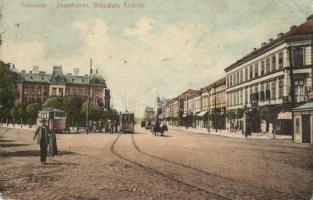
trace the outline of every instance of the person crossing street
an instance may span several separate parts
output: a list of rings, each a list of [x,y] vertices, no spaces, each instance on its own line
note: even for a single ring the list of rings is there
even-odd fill
[[[41,145],[40,146],[40,158],[41,164],[46,164],[47,153],[48,143],[49,145],[50,132],[49,128],[46,124],[46,119],[44,118],[39,122],[41,122],[41,126],[39,126],[35,132],[35,134],[33,138],[34,142],[37,137],[37,144]]]

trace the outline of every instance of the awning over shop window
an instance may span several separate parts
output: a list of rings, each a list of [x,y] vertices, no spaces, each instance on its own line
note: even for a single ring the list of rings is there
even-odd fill
[[[282,120],[292,120],[292,113],[290,112],[281,112],[277,115],[277,119]]]
[[[205,115],[208,111],[202,111],[198,113],[195,115],[201,117]]]

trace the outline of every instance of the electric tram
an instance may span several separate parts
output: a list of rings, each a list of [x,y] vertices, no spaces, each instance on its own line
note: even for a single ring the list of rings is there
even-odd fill
[[[38,111],[37,123],[37,127],[41,125],[40,121],[44,118],[45,120],[46,118],[47,124],[50,130],[54,130],[56,134],[57,133],[61,133],[65,131],[66,125],[66,116],[64,111],[60,109],[50,108],[46,108],[48,109],[45,109]]]
[[[127,112],[121,112],[120,115],[120,121],[119,119],[120,125],[120,132],[127,133],[133,133],[134,131],[134,113],[132,112],[125,111]]]

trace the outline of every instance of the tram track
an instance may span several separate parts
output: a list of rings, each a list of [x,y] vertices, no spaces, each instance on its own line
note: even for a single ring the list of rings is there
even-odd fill
[[[117,152],[115,148],[117,142],[121,136],[123,134],[119,134],[113,142],[110,148],[111,153],[116,156],[123,160],[133,164],[141,168],[150,173],[159,175],[170,180],[182,185],[201,191],[209,195],[214,195],[212,196],[220,198],[222,199],[233,200],[232,198],[222,195],[217,193],[194,185],[184,181],[178,179],[162,172],[158,170],[152,168],[148,166],[142,164],[136,161],[126,157]]]
[[[132,135],[132,143],[135,149],[140,153],[148,157],[166,162],[180,167],[189,169],[196,172],[204,174],[207,176],[215,177],[218,178],[226,180],[231,181],[237,184],[242,184],[246,185],[250,187],[252,186],[256,188],[259,188],[263,190],[268,190],[281,194],[285,194],[288,192],[285,192],[273,189],[270,189],[263,186],[257,185],[251,183],[236,179],[222,176],[205,171],[201,169],[196,168],[191,166],[161,157],[142,151],[135,142],[134,135]],[[307,199],[301,196],[302,195],[297,194],[287,193],[291,195],[295,195],[300,199],[306,200],[304,199]]]
[[[5,129],[1,132],[0,133],[0,138],[5,136],[5,135],[9,130],[9,128],[1,127],[0,126],[1,129]]]

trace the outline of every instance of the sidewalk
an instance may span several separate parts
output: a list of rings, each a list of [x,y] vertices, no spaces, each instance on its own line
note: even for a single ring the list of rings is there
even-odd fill
[[[35,131],[37,127],[36,125],[33,125],[31,129],[29,126],[30,125],[22,125],[22,128],[21,125],[17,124],[16,123],[14,127],[13,124],[9,124],[8,126],[5,124],[0,124],[0,128],[12,128],[17,129],[28,130]],[[71,133],[77,133],[76,130],[76,128],[75,127],[71,127],[70,132]],[[79,133],[84,133],[86,132],[85,129],[81,128],[80,128],[78,132]],[[66,133],[68,133],[68,131],[63,132]],[[90,133],[92,133],[91,131]]]
[[[17,124],[16,123],[14,127],[13,124],[8,124],[8,127],[6,123],[3,124],[0,124],[0,128],[12,128],[16,129],[29,130],[34,130],[34,131],[36,130],[36,126],[34,124],[31,129],[30,127],[28,126],[30,125],[22,125],[22,128],[21,125]]]
[[[188,127],[188,129],[185,128],[187,127],[178,127],[168,126],[170,131],[171,130],[185,131],[187,132],[204,134],[220,136],[226,137],[239,138],[245,138],[245,137],[241,132],[241,131],[234,132],[230,132],[225,130],[218,130],[216,133],[215,129],[211,129],[210,132],[205,128],[194,128]],[[260,133],[252,133],[252,135],[249,135],[248,138],[257,139],[281,139],[291,140],[293,136],[289,135],[276,135],[275,138],[273,138],[273,135],[269,133],[264,133],[266,134]]]

